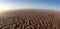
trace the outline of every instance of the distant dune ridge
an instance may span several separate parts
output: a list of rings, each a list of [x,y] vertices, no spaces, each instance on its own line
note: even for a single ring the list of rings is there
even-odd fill
[[[52,11],[48,10],[50,11],[46,10],[36,10],[30,9],[28,10],[22,10],[16,11],[12,11],[2,14],[0,14],[0,29],[60,29],[60,13],[55,11]]]

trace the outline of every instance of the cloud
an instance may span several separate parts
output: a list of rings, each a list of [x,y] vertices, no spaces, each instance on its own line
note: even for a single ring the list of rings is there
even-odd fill
[[[16,8],[13,4],[7,4],[5,5],[1,5],[0,10],[0,12],[9,11],[13,9],[17,9]]]
[[[12,9],[16,9],[16,6],[12,4],[7,4],[9,5],[5,5],[5,9],[9,10]]]

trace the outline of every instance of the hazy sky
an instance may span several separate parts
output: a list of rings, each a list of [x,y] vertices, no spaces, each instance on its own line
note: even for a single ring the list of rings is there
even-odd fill
[[[60,11],[60,0],[0,0],[0,12],[1,12],[14,9],[20,9],[29,8],[42,9],[53,9],[59,11]]]

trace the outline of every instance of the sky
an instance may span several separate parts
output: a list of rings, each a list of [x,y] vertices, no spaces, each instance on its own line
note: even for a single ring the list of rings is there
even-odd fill
[[[58,11],[60,11],[60,0],[0,0],[0,12],[8,11],[16,9],[50,9]]]

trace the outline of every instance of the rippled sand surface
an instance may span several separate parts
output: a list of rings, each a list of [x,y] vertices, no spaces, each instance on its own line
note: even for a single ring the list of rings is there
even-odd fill
[[[0,29],[60,29],[60,13],[58,12],[53,11],[41,10],[22,10],[18,11],[14,11],[2,14],[0,14]]]

